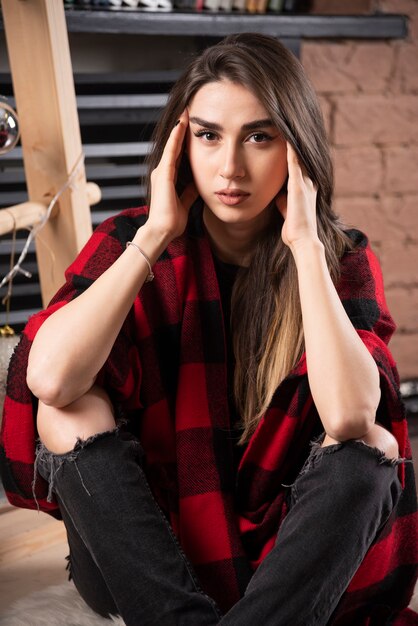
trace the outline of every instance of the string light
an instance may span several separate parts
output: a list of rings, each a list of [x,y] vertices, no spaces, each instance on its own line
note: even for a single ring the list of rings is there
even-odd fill
[[[22,264],[26,257],[31,243],[38,233],[45,225],[49,219],[55,205],[61,196],[68,188],[75,189],[74,182],[84,163],[84,154],[80,154],[67,180],[57,192],[50,202],[44,215],[38,224],[32,227],[30,231],[22,251],[17,262],[0,283],[0,290],[7,282],[11,282],[18,273],[23,274],[26,278],[31,278],[32,274],[23,268]]]
[[[12,276],[9,281],[7,292],[2,300],[2,304],[6,306],[6,325],[0,328],[0,337],[8,336],[12,336],[15,334],[13,329],[9,326],[10,314],[10,304],[12,292],[13,278]],[[9,211],[11,217],[13,221],[12,249],[10,257],[10,267],[13,268],[14,264],[16,245],[16,233],[17,231],[15,218],[12,212]]]

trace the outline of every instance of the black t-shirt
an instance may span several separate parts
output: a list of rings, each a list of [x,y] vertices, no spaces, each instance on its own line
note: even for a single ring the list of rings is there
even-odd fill
[[[226,347],[227,377],[227,385],[228,401],[230,416],[230,436],[233,442],[234,460],[234,470],[236,474],[240,461],[246,446],[236,445],[242,433],[242,428],[238,427],[240,417],[236,409],[233,394],[233,383],[235,364],[235,359],[232,344],[231,323],[230,325],[231,311],[231,298],[233,286],[240,267],[235,265],[223,262],[214,255],[213,256],[220,292],[225,331]]]

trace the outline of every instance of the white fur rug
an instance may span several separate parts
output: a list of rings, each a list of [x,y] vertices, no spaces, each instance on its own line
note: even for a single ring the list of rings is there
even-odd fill
[[[413,610],[418,613],[418,582],[415,587],[414,593],[410,603],[409,608]]]
[[[113,617],[109,619],[105,619],[93,612],[84,602],[72,583],[67,582],[60,585],[52,586],[32,594],[15,602],[7,611],[0,614],[0,626],[111,626],[125,626],[125,622],[119,617]],[[413,597],[410,607],[416,611],[418,610],[418,586]]]
[[[0,626],[108,626],[113,625],[124,626],[125,622],[119,616],[108,619],[103,618],[91,610],[83,600],[72,583],[66,582],[31,594],[15,602],[7,611],[0,613]]]

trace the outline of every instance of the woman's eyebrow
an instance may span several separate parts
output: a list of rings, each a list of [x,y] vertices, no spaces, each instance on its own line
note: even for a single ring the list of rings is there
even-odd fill
[[[240,128],[244,131],[253,130],[267,127],[271,127],[275,126],[273,120],[267,118],[265,119],[255,120],[245,124]],[[223,127],[219,124],[214,122],[211,122],[195,116],[191,116],[193,117],[189,117],[189,121],[204,127],[219,131],[224,131]]]
[[[265,119],[255,120],[255,121],[247,123],[242,126],[242,130],[246,130],[245,131],[257,129],[268,127],[274,127],[275,125],[272,119],[267,118]]]
[[[192,116],[194,117],[189,117],[189,122],[197,124],[201,126],[208,127],[209,127],[215,130],[221,131],[223,130],[222,126],[214,122],[210,122],[198,117]]]

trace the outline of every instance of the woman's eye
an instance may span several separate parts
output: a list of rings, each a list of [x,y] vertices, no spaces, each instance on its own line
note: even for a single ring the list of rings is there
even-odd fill
[[[204,140],[209,142],[213,141],[217,138],[215,133],[214,133],[210,131],[200,131],[196,133],[195,132],[195,136],[204,138]]]
[[[267,141],[271,141],[272,137],[271,136],[266,134],[267,133],[254,133],[250,136],[250,140],[255,143],[261,143]]]

